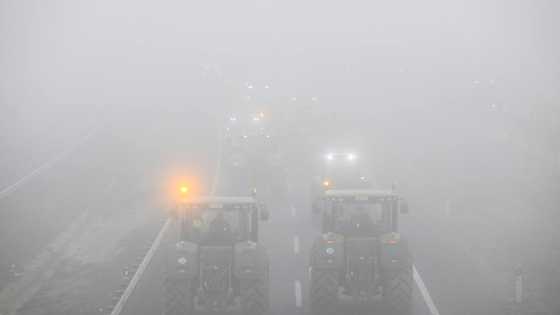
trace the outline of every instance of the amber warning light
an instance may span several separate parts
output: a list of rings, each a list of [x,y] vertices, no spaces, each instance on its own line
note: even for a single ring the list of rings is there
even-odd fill
[[[186,186],[184,185],[180,187],[180,192],[182,195],[186,195],[189,191],[189,188]]]
[[[188,197],[190,189],[189,188],[187,185],[181,185],[179,188],[180,197],[183,201],[184,200]]]

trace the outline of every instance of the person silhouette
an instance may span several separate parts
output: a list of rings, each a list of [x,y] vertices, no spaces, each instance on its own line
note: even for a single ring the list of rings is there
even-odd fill
[[[212,222],[210,223],[208,237],[209,242],[214,243],[229,243],[234,241],[234,234],[231,227],[230,223],[226,219],[223,212],[219,212]]]

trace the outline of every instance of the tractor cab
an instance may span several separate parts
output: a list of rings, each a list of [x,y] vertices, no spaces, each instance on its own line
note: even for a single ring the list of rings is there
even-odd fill
[[[323,233],[331,232],[347,236],[369,236],[374,237],[386,233],[398,231],[398,222],[399,212],[403,213],[407,212],[407,205],[405,201],[392,191],[374,190],[326,190],[323,199]]]
[[[190,241],[202,245],[206,245],[210,244],[217,245],[223,244],[224,245],[233,244],[237,242],[249,241],[258,242],[258,224],[260,219],[265,219],[269,216],[263,205],[258,204],[253,197],[201,197],[183,204],[179,207],[180,213],[180,222],[181,239],[185,241]]]

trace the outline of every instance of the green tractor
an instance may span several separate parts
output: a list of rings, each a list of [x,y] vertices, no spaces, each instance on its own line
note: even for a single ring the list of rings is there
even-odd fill
[[[242,314],[253,315],[261,315],[266,313],[269,307],[269,265],[268,256],[265,249],[258,241],[260,220],[267,220],[268,212],[251,197],[203,197],[181,203],[173,217],[178,232],[178,241],[170,246],[167,255],[167,267],[164,284],[165,306],[163,315],[192,315],[198,310],[214,312],[223,312],[241,308]]]
[[[373,306],[380,305],[395,314],[408,315],[411,311],[412,289],[412,260],[406,240],[398,232],[398,221],[400,213],[408,213],[408,207],[405,201],[392,191],[364,190],[327,190],[324,195],[324,207],[322,213],[322,235],[315,240],[311,252],[310,267],[310,309],[312,315],[339,314],[338,308],[344,304]]]

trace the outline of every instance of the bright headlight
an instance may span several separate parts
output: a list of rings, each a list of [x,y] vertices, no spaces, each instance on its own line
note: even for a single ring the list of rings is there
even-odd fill
[[[325,156],[326,158],[326,159],[330,161],[334,160],[334,155],[333,153],[329,153]]]
[[[346,157],[348,161],[352,161],[356,159],[356,155],[352,153],[348,153]]]

